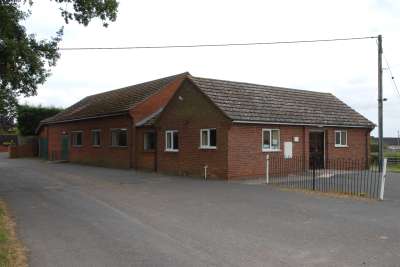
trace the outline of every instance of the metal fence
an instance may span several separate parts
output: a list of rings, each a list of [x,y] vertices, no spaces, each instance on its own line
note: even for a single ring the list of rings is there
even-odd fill
[[[387,163],[388,171],[391,172],[400,172],[400,157],[388,157],[387,159]]]
[[[381,197],[383,188],[382,185],[382,171],[380,171],[377,162],[368,162],[363,160],[341,159],[335,159],[325,160],[322,165],[320,161],[300,157],[295,157],[288,159],[281,157],[272,157],[267,159],[267,171],[268,169],[267,179],[269,184],[290,188],[301,189],[344,194],[377,199]]]
[[[389,157],[387,158],[388,164],[393,165],[400,165],[400,157]]]

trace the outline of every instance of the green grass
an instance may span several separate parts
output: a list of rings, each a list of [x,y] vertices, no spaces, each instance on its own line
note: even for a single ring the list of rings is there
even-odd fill
[[[384,151],[384,156],[387,157],[400,157],[400,151]],[[377,158],[378,154],[377,152],[372,152],[371,154],[372,156],[376,156]]]
[[[9,216],[6,208],[4,202],[0,201],[0,266],[26,266],[26,260],[25,251],[19,241],[17,240],[15,235],[14,224]]]
[[[393,172],[400,172],[400,164],[396,164],[398,165],[389,165],[388,167],[388,171]]]
[[[385,157],[400,157],[400,151],[385,151],[384,154]]]
[[[0,266],[8,266],[10,265],[9,252],[9,244],[8,246],[9,235],[6,224],[5,219],[5,214],[4,210],[0,207]]]

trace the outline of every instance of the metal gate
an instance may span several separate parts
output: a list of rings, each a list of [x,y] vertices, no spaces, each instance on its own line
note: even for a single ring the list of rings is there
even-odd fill
[[[39,141],[39,157],[46,160],[48,159],[48,139],[46,138],[40,138]]]

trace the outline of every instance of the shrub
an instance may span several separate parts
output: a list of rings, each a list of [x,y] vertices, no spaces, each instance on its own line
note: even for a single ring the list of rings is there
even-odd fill
[[[54,115],[62,111],[62,109],[54,107],[31,106],[27,105],[19,105],[17,109],[17,126],[19,133],[23,136],[34,135],[37,128],[40,122],[41,121]]]

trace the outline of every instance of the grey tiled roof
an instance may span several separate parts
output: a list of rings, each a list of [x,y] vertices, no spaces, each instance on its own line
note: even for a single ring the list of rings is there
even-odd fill
[[[105,116],[127,112],[128,110],[163,88],[178,78],[186,77],[195,83],[201,91],[210,98],[213,103],[229,118],[234,121],[242,121],[249,122],[312,125],[323,125],[368,127],[373,128],[374,124],[330,93],[324,93],[268,86],[195,77],[187,73],[180,74],[119,89],[89,96],[56,115],[41,122],[43,124],[74,120],[78,120],[92,117]],[[142,125],[152,125],[159,115],[147,119]]]
[[[147,82],[127,87],[93,95],[87,97],[54,116],[42,121],[42,123],[50,123],[73,120],[83,119],[93,117],[104,116],[122,113],[127,111],[150,96],[156,93],[179,77],[184,77],[189,73],[183,73],[181,74],[175,75]]]
[[[276,87],[237,82],[219,80],[195,77],[189,77],[230,119],[235,121],[262,122],[297,124],[325,125],[346,126],[374,127],[373,123],[341,101],[333,95],[329,93],[325,93]]]

